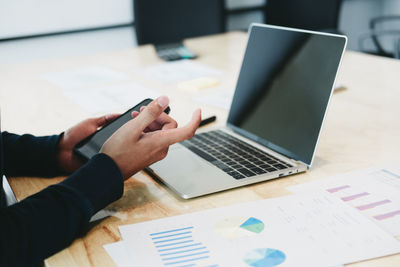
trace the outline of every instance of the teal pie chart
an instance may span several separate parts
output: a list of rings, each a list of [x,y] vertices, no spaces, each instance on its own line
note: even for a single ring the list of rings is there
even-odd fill
[[[232,239],[236,238],[249,237],[259,234],[263,231],[265,227],[264,223],[260,220],[256,218],[252,217],[230,217],[217,222],[214,226],[214,231],[224,238]]]
[[[268,248],[260,248],[248,252],[244,257],[243,259],[245,263],[249,266],[256,267],[273,267],[279,265],[285,261],[286,260],[286,256],[282,251],[274,249]]]

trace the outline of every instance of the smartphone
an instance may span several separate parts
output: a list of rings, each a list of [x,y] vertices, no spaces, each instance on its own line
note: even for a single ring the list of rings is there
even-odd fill
[[[193,59],[197,58],[197,55],[193,52],[188,49],[184,44],[180,42],[181,43],[173,43],[169,44],[155,45],[155,49],[157,53],[158,56],[162,59],[166,61],[171,61],[185,59]]]
[[[91,135],[87,137],[78,143],[74,148],[74,152],[78,155],[85,160],[88,160],[99,152],[101,148],[108,138],[115,132],[123,125],[127,122],[132,119],[131,113],[134,111],[140,111],[141,106],[146,106],[154,100],[151,99],[146,99],[141,102],[118,117],[117,118],[101,128]],[[167,107],[164,112],[169,114],[171,108]]]

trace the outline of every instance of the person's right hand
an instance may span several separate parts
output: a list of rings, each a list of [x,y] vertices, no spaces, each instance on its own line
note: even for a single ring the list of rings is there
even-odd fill
[[[181,128],[177,128],[176,122],[163,112],[168,105],[169,101],[167,97],[161,96],[152,102],[138,114],[132,114],[135,118],[125,124],[110,137],[105,143],[101,149],[100,153],[105,153],[116,162],[122,173],[125,180],[144,168],[166,157],[170,145],[191,138],[194,134],[201,120],[201,114],[200,110],[196,110],[193,114],[192,119],[187,125]]]

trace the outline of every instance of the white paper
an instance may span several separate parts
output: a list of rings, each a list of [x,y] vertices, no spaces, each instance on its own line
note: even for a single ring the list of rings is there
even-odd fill
[[[128,255],[125,243],[122,241],[104,245],[104,248],[113,260],[118,267],[132,267],[131,262]]]
[[[88,66],[88,67],[63,71],[47,73],[41,77],[59,87],[69,90],[75,88],[79,88],[113,82],[119,81],[127,79],[127,75],[105,67],[99,66]]]
[[[65,90],[63,94],[73,102],[89,112],[94,114],[107,112],[130,108],[147,98],[152,98],[154,99],[159,96],[159,93],[155,91],[142,86],[134,82],[127,82],[127,83],[107,85],[105,86],[89,87],[77,89]]]
[[[42,76],[46,80],[63,89],[63,94],[75,104],[92,114],[102,114],[109,112],[121,111],[132,107],[146,98],[155,98],[159,96],[159,93],[142,86],[135,82],[125,80],[129,79],[125,74],[103,67],[96,66],[66,71],[48,73]]]
[[[353,209],[332,196],[319,194],[314,196],[306,195],[297,195],[242,204],[125,226],[120,226],[120,231],[123,239],[126,243],[132,266],[178,266],[194,264],[201,266],[275,266],[279,263],[279,267],[290,266],[333,266],[382,256],[400,252],[400,242],[378,227],[372,222]]]
[[[178,60],[180,61],[175,61],[142,68],[135,70],[136,73],[150,80],[158,82],[164,84],[169,84],[192,80],[197,78],[210,77],[217,77],[221,75],[221,71],[203,64],[195,62],[188,60]]]
[[[229,110],[232,100],[234,92],[229,90],[214,90],[211,92],[209,92],[193,97],[193,100],[199,103],[214,107],[219,108],[226,110]]]
[[[322,191],[339,199],[348,205],[353,207],[367,217],[394,236],[400,236],[400,167],[395,165],[384,165],[356,171],[320,180],[294,186],[287,188],[293,192],[311,192]]]

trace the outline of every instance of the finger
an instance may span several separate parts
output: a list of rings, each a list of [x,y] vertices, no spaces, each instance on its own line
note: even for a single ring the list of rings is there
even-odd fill
[[[150,131],[162,130],[166,130],[170,129],[177,128],[177,123],[175,120],[165,113],[162,113],[158,118],[149,125],[146,129],[147,129]]]
[[[145,130],[148,125],[157,119],[160,115],[165,109],[168,106],[169,100],[166,96],[162,96],[153,101],[133,120],[131,125],[135,128],[136,132],[141,133]]]
[[[94,118],[93,121],[96,125],[98,127],[104,126],[105,124],[109,123],[117,118],[121,114],[109,114],[96,118]]]
[[[133,119],[137,117],[139,114],[139,112],[137,111],[133,111],[131,114],[131,116]]]
[[[185,126],[181,128],[171,129],[166,131],[162,131],[158,132],[159,141],[163,144],[160,145],[166,145],[168,146],[178,142],[180,142],[190,138],[194,135],[200,123],[201,119],[201,111],[202,110],[198,109],[193,114],[191,121]]]

